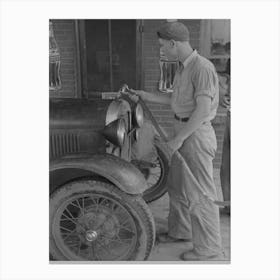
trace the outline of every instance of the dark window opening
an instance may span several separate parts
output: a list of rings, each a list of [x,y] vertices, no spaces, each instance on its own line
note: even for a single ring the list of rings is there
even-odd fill
[[[87,90],[89,93],[94,92],[99,92],[118,91],[125,82],[129,87],[136,88],[136,20],[85,20],[85,27],[86,53],[87,60],[86,62],[87,72]]]

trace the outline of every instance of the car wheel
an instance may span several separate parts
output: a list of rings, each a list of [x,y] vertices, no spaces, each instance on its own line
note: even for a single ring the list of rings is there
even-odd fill
[[[168,153],[165,149],[163,145],[159,143],[156,143],[155,145],[157,152],[157,156],[154,162],[152,163],[156,166],[150,168],[141,170],[141,171],[144,175],[147,181],[148,187],[148,189],[144,192],[143,196],[144,200],[148,203],[160,198],[162,196],[166,193],[167,189],[167,180],[168,176],[169,168],[170,157]]]
[[[50,254],[54,260],[89,261],[102,261],[133,260],[142,261],[148,258],[154,244],[155,236],[155,227],[152,215],[147,205],[140,195],[130,195],[125,193],[113,185],[99,181],[86,180],[72,182],[63,186],[50,195]]]

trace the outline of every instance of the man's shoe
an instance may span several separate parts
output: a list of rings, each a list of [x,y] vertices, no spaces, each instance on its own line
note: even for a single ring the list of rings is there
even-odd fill
[[[219,260],[221,261],[225,259],[225,257],[223,253],[215,255],[208,256],[202,255],[197,254],[194,250],[190,250],[186,252],[185,253],[181,254],[180,259],[184,261],[219,261]]]
[[[162,233],[157,236],[157,240],[161,243],[165,243],[182,242],[191,242],[191,239],[187,239],[175,238],[168,235],[168,233]]]

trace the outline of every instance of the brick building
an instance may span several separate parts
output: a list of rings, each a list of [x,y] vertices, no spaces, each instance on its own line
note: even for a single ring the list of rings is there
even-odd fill
[[[155,32],[158,27],[164,20],[130,20],[124,25],[128,29],[114,27],[114,23],[124,24],[116,20],[112,23],[107,20],[52,20],[55,37],[59,47],[61,56],[61,65],[60,72],[62,84],[62,88],[57,91],[50,91],[50,98],[63,97],[82,97],[101,98],[99,93],[103,91],[115,91],[121,81],[128,83],[130,87],[142,89],[153,92],[157,91],[160,77],[158,41]],[[209,58],[212,58],[214,63],[222,59],[228,59],[230,55],[221,56],[218,55],[210,56],[205,46],[208,44],[205,40],[210,37],[209,24],[205,20],[193,19],[191,20],[180,20],[188,26],[190,33],[190,42],[193,48],[197,49],[201,54]],[[172,125],[173,114],[168,105],[148,104],[159,123],[171,136],[173,132]],[[111,87],[96,90],[95,85],[91,86],[91,82],[90,77],[94,77],[97,84],[101,83],[105,85],[107,80],[100,76],[95,75],[94,64],[98,65],[105,64],[111,65],[111,73],[121,73],[120,76],[126,76],[127,80],[120,77],[115,81],[111,75]],[[219,168],[221,160],[221,150],[223,135],[225,116],[225,110],[219,108],[218,113],[213,123],[216,132],[218,143],[218,148],[214,162],[214,167]],[[127,55],[124,67],[118,72],[119,67],[122,62],[121,55],[114,55],[118,48],[113,45],[122,46]],[[100,45],[94,56],[91,52],[94,44]],[[108,30],[109,34],[108,38],[103,34],[108,32],[102,24],[105,23],[111,27]],[[108,44],[111,55],[109,62],[106,54]],[[114,30],[124,30],[120,32],[114,38]],[[98,60],[90,61],[95,56]],[[113,87],[112,82],[115,82]],[[129,80],[130,84],[126,81]]]

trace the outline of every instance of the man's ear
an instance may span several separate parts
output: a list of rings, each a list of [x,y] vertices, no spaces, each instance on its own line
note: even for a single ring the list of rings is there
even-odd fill
[[[173,47],[177,44],[176,43],[172,38],[169,42],[170,42],[170,46]]]

